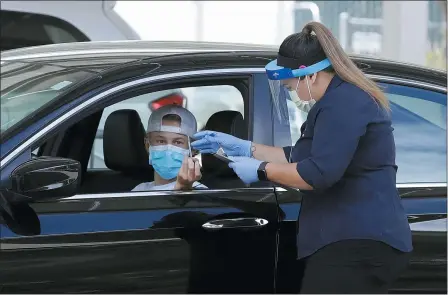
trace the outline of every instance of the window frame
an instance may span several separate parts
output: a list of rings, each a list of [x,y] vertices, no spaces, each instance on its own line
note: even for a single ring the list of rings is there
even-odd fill
[[[129,94],[125,93],[121,94],[119,98],[128,97],[117,101],[118,98],[113,99],[113,103],[107,103],[107,105],[101,109],[101,120],[102,118],[104,109],[113,105],[121,103],[141,95],[153,93],[160,91],[190,88],[210,87],[217,86],[224,86],[233,87],[240,93],[243,105],[243,115],[246,124],[245,129],[246,136],[249,137],[249,109],[248,107],[250,99],[250,89],[246,94],[240,89],[242,85],[236,85],[239,84],[246,83],[251,84],[251,76],[239,75],[237,76],[232,76],[220,77],[219,83],[216,83],[218,78],[203,77],[195,81],[171,81],[168,83],[169,87],[154,85],[145,85],[140,88],[142,89],[129,90],[134,94],[128,98]],[[89,164],[93,154],[93,147],[97,138],[98,134],[100,134],[102,139],[102,134],[105,130],[99,130],[99,124],[96,129],[96,135],[92,145],[92,152],[89,158]],[[107,168],[89,168],[88,166],[86,172],[90,171],[111,170]],[[243,82],[244,81],[237,82],[238,79],[247,80]]]
[[[71,103],[72,107],[56,118],[47,123],[25,140],[18,145],[1,159],[0,166],[2,170],[10,163],[28,149],[40,146],[50,138],[58,134],[56,127],[60,130],[68,127],[78,120],[78,116],[87,117],[95,112],[92,106],[97,106],[109,99],[110,96],[114,96],[134,86],[143,87],[152,83],[162,84],[169,83],[171,79],[175,78],[192,79],[199,77],[208,77],[213,78],[225,76],[232,76],[245,75],[252,76],[255,74],[264,72],[264,68],[250,67],[243,67],[241,68],[216,68],[196,70],[187,70],[170,73],[165,73],[152,76],[140,77],[137,79],[127,80],[117,84],[111,84],[109,89],[106,84],[101,86],[102,91],[99,92],[93,91],[89,93],[90,97],[83,96]],[[253,116],[248,116],[249,139],[252,139],[253,132],[252,129]],[[249,97],[251,101],[253,90],[253,85],[249,85]],[[252,111],[253,105],[250,100],[248,106],[249,115]],[[47,117],[51,117],[50,113]]]
[[[446,108],[447,107],[446,94],[437,91],[406,85],[391,83],[385,83],[379,82],[380,86],[388,88],[387,89],[386,93],[392,95],[398,95],[410,100],[417,100],[422,103],[439,105]],[[403,172],[399,172],[404,170],[399,168],[404,166],[402,162],[401,165],[397,158],[396,160],[398,167],[397,180],[397,184],[403,185],[410,184],[415,184],[420,183],[415,181],[406,179],[406,178],[399,180]],[[414,112],[414,110],[410,109],[403,105],[397,104],[398,107],[406,110],[413,114],[413,116],[419,117],[422,122],[426,122],[443,129],[440,125],[432,122],[426,117]],[[400,142],[397,134],[398,126],[393,123],[398,121],[392,119],[392,127],[397,127],[394,132],[395,134],[396,153],[398,158],[403,154],[398,149]],[[422,183],[433,184],[441,184],[440,180],[436,179],[434,181],[428,182],[428,180],[422,182]],[[445,102],[443,102],[443,98],[439,99],[438,95],[445,98]],[[441,170],[446,170],[446,164],[444,169]],[[444,141],[446,149],[446,141]],[[445,126],[445,133],[446,131],[446,124]],[[425,96],[426,93],[429,96]],[[446,174],[444,179],[446,180]]]
[[[174,88],[194,86],[198,86],[231,85],[235,87],[242,93],[244,104],[244,114],[246,119],[246,136],[251,140],[253,135],[253,112],[254,106],[253,102],[254,84],[255,74],[264,73],[264,68],[251,68],[226,68],[204,69],[189,71],[184,71],[147,77],[141,77],[131,80],[122,81],[122,83],[113,85],[112,89],[102,86],[103,91],[95,93],[89,98],[77,104],[73,108],[54,120],[47,124],[42,128],[8,154],[1,162],[2,166],[1,169],[10,168],[8,164],[16,163],[16,156],[26,154],[31,158],[30,150],[47,143],[48,147],[43,147],[54,155],[60,142],[64,132],[71,127],[108,106],[131,97],[137,96],[139,91],[143,93],[152,92],[169,88]],[[246,95],[240,88],[227,82],[239,79],[244,79]],[[263,188],[273,190],[274,186],[261,183],[251,187],[259,189]],[[228,190],[231,191],[246,189],[241,187],[236,187]],[[126,192],[117,192],[111,194],[126,194]],[[208,189],[207,192],[217,190],[215,189]],[[222,83],[216,83],[218,79]],[[75,196],[85,195],[81,193]],[[205,84],[204,81],[211,81]],[[95,126],[96,131],[99,126]],[[176,80],[175,84],[172,83]]]
[[[437,92],[446,96],[447,94],[447,88],[439,85],[410,79],[391,76],[371,74],[367,74],[368,77],[372,79],[377,83],[392,84],[400,86],[404,86],[416,88],[426,90]],[[402,190],[406,189],[423,188],[435,188],[437,189],[442,188],[442,189],[447,187],[447,181],[443,182],[417,183],[397,183],[397,188]],[[412,192],[408,192],[408,196],[414,193],[418,194],[422,194],[420,190]]]

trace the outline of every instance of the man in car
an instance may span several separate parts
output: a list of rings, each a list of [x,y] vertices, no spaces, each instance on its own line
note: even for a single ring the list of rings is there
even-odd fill
[[[154,181],[139,184],[131,191],[172,190],[189,190],[197,188],[208,188],[198,182],[201,178],[200,165],[198,160],[192,157],[191,153],[190,140],[197,131],[197,122],[193,114],[185,108],[175,105],[167,105],[153,111],[148,121],[147,134],[145,138],[145,145],[149,154],[149,164],[153,166],[154,170]]]

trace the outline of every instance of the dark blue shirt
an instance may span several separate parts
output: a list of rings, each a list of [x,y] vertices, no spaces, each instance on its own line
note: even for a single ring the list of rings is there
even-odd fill
[[[338,241],[350,239],[370,239],[384,242],[401,251],[409,253],[412,249],[412,239],[409,224],[396,187],[395,143],[389,113],[383,109],[363,90],[335,76],[332,80],[323,97],[314,105],[301,129],[301,137],[294,147],[285,147],[285,156],[297,165],[297,171],[304,180],[313,187],[314,191],[304,191],[299,218],[298,241],[298,258],[309,256],[324,246]]]

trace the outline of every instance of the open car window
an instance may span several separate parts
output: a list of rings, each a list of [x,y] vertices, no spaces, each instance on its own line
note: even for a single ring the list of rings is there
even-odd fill
[[[153,187],[154,172],[147,169],[149,159],[142,132],[134,132],[142,128],[146,134],[148,120],[152,112],[165,105],[174,104],[187,108],[195,117],[198,127],[198,131],[208,129],[229,132],[238,129],[240,137],[247,136],[247,127],[232,125],[237,117],[239,124],[244,125],[244,101],[242,93],[235,86],[227,85],[218,85],[214,86],[205,86],[178,88],[146,93],[127,99],[109,106],[103,109],[94,140],[81,193],[116,192],[129,192],[139,186],[138,191],[158,191],[171,190],[170,185],[158,187]],[[193,156],[198,159],[202,169],[202,179],[193,185],[193,189],[206,189],[244,187],[242,183],[237,176],[232,174],[226,163],[222,162],[211,155],[200,155],[193,150]],[[135,116],[134,111],[138,114],[142,127],[135,122]],[[146,170],[140,174],[139,170]]]
[[[239,112],[244,118],[244,104],[242,96],[238,89],[232,86],[224,85],[217,86],[206,86],[164,90],[145,94],[134,97],[107,107],[103,111],[89,162],[88,169],[108,169],[104,162],[103,139],[104,128],[106,120],[112,113],[119,110],[128,109],[136,110],[146,131],[148,120],[152,111],[166,104],[174,104],[181,105],[193,113],[197,121],[198,131],[204,129],[211,116],[221,111],[232,111]],[[197,155],[199,159],[202,157]]]

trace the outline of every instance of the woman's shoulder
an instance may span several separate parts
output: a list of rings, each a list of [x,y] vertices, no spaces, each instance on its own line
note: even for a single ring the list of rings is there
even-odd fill
[[[368,106],[368,105],[372,106],[376,103],[369,93],[362,89],[358,86],[348,82],[343,82],[339,88],[335,90],[335,94],[339,96],[341,100],[343,100],[348,103],[350,103],[354,106]]]
[[[380,107],[374,98],[368,93],[359,87],[355,85],[348,82],[344,82],[340,84],[341,85],[328,94],[332,97],[328,97],[321,106],[322,109],[328,109],[336,111],[341,113],[345,113],[353,115],[371,113],[372,114],[378,113],[378,108]]]
[[[367,93],[358,87],[349,83],[343,83],[347,85],[342,85],[333,91],[333,96],[326,99],[324,103],[320,104],[318,108],[312,112],[310,112],[308,119],[314,122],[320,117],[325,118],[330,122],[336,120],[347,120],[354,123],[359,121],[359,124],[366,125],[370,123],[381,122],[390,122],[390,116],[387,110],[382,107],[376,100]]]

